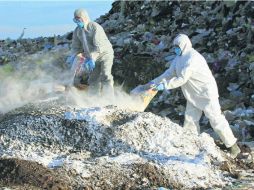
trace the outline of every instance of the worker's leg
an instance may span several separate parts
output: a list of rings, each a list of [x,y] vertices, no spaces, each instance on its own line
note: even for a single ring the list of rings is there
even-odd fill
[[[113,77],[111,73],[113,63],[113,59],[114,57],[113,52],[111,53],[109,53],[103,56],[101,60],[101,75],[102,91],[102,95],[109,98],[110,99],[114,97],[114,92],[113,83],[114,85]]]
[[[232,146],[236,143],[237,139],[234,136],[228,122],[223,114],[222,114],[218,98],[214,98],[216,99],[211,100],[207,106],[205,108],[204,112],[206,116],[209,120],[211,125],[214,130],[219,136],[221,140],[222,140],[226,147],[228,147],[228,148]]]
[[[200,128],[199,121],[202,115],[202,111],[194,106],[189,102],[187,100],[187,103],[185,113],[184,128],[189,130],[196,134],[199,134],[200,132]]]
[[[92,94],[93,95],[100,95],[101,91],[101,82],[100,78],[101,68],[101,63],[99,62],[94,63],[96,64],[95,68],[91,74],[89,75],[88,84],[89,84],[88,93]]]

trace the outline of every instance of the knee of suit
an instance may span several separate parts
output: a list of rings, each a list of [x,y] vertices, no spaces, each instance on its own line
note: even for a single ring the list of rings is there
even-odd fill
[[[185,112],[185,120],[198,122],[200,119],[202,115],[202,112],[201,114],[199,113],[188,111],[189,112]]]
[[[223,126],[227,125],[228,123],[226,120],[225,116],[221,114],[213,117],[210,117],[209,120],[211,125],[214,130],[223,130]]]
[[[110,73],[109,75],[102,75],[101,78],[101,82],[104,84],[113,84],[113,77]]]

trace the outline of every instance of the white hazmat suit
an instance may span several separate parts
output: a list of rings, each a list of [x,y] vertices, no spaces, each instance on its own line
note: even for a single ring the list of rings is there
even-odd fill
[[[152,81],[156,83],[156,84],[163,83],[166,89],[171,89],[181,87],[183,93],[187,101],[187,104],[185,114],[184,128],[187,128],[195,132],[199,133],[200,128],[199,125],[199,121],[202,115],[202,111],[209,120],[211,125],[214,130],[219,136],[224,143],[228,148],[233,146],[237,140],[234,136],[228,122],[223,114],[222,114],[218,98],[219,97],[217,85],[211,71],[208,66],[206,61],[203,56],[194,49],[193,50],[192,45],[190,39],[185,34],[179,34],[174,40],[174,45],[180,47],[182,54],[174,59],[169,69],[165,71],[162,75]]]

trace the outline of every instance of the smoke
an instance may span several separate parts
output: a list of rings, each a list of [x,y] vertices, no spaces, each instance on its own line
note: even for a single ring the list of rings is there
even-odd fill
[[[123,109],[127,109],[135,111],[143,111],[144,109],[144,103],[140,97],[138,96],[133,96],[128,93],[124,91],[123,91],[121,87],[115,87],[114,90],[114,97],[104,94],[103,96],[97,95],[93,95],[86,92],[88,91],[80,91],[74,87],[69,90],[69,91],[67,95],[68,98],[74,101],[74,104],[75,108],[96,107],[102,107],[110,105],[116,106],[119,108]]]
[[[86,91],[81,91],[72,86],[67,92],[64,92],[65,88],[64,86],[72,84],[73,76],[70,70],[66,65],[65,61],[68,51],[58,50],[60,51],[46,52],[42,52],[25,57],[20,61],[13,64],[13,65],[15,71],[0,76],[0,113],[5,113],[11,110],[24,105],[30,102],[34,102],[40,100],[49,94],[56,92],[62,91],[65,96],[73,101],[73,106],[82,108],[87,107],[101,107],[109,105],[114,105],[123,109],[129,109],[139,111],[143,110],[141,98],[131,96],[127,93],[123,91],[121,87],[115,87],[115,96],[111,97],[107,95],[101,96],[88,94]]]
[[[44,95],[53,91],[56,84],[69,82],[67,81],[70,80],[68,69],[64,68],[64,63],[65,51],[59,51],[52,52],[42,52],[24,57],[18,62],[14,63],[9,63],[13,71],[8,71],[8,72],[1,67],[0,74],[0,112],[4,113],[28,103],[35,101],[39,99]]]

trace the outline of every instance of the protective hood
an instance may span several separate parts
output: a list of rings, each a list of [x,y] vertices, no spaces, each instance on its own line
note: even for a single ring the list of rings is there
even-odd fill
[[[192,44],[188,36],[184,34],[180,34],[174,39],[173,44],[175,46],[179,46],[182,52],[184,53],[190,50],[191,48],[192,50]]]
[[[82,9],[76,9],[74,13],[74,17],[79,17],[83,19],[88,21],[89,23],[90,19],[86,10]]]

